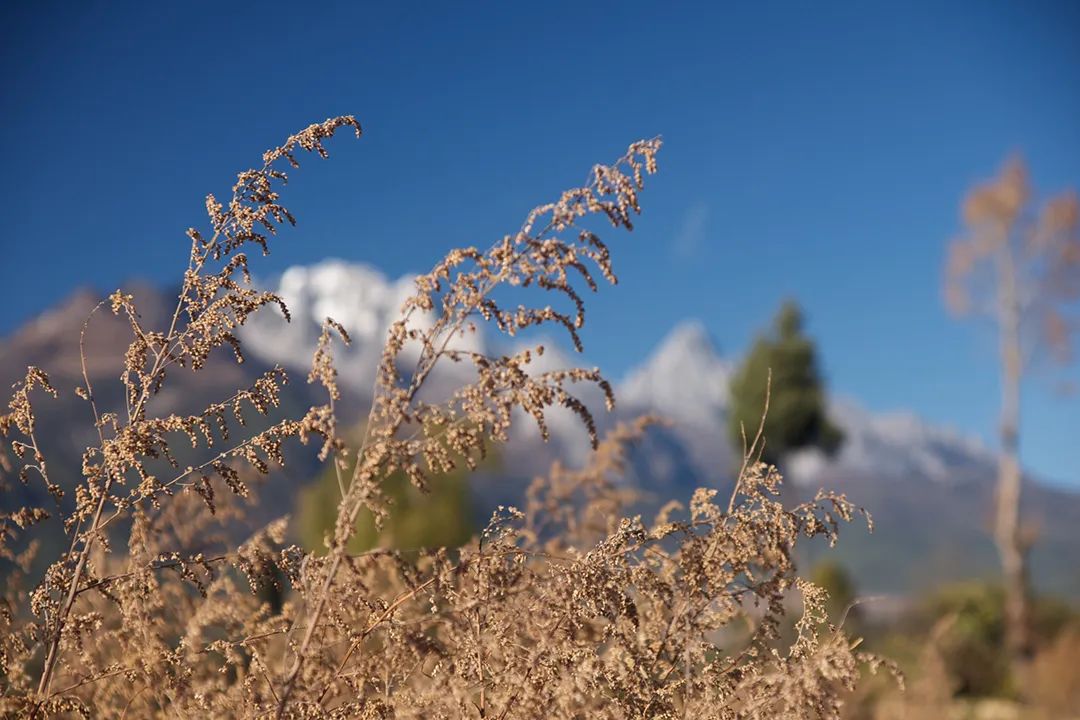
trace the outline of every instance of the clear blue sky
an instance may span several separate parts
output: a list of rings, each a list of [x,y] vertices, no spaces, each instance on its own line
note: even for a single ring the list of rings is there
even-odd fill
[[[794,295],[806,306],[832,388],[877,410],[904,409],[992,440],[997,395],[991,333],[950,321],[940,302],[939,282],[944,243],[958,228],[958,203],[966,188],[993,172],[1009,150],[1024,152],[1040,190],[1080,187],[1080,4],[1061,2],[699,4],[575,3],[301,4],[36,2],[3,4],[1,151],[4,168],[0,333],[7,333],[81,284],[110,289],[133,275],[165,283],[178,277],[187,253],[183,229],[201,222],[205,192],[226,193],[232,176],[293,130],[333,114],[356,113],[367,131],[363,141],[336,140],[330,163],[310,162],[295,176],[287,197],[301,222],[255,270],[264,274],[330,256],[371,262],[393,275],[425,269],[454,243],[486,244],[516,227],[527,208],[582,180],[592,162],[613,159],[634,138],[663,134],[662,171],[644,196],[645,215],[634,235],[617,238],[616,261],[623,284],[595,299],[586,336],[589,357],[616,376],[637,361],[679,320],[695,316],[706,322],[725,353],[740,353],[784,296]],[[1030,383],[1024,451],[1029,467],[1057,481],[1080,487],[1080,399],[1053,396],[1053,374],[1043,372]]]

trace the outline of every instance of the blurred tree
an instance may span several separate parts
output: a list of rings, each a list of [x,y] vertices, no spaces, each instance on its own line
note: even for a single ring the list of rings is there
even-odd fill
[[[842,432],[828,421],[822,380],[819,373],[814,342],[803,333],[803,315],[798,305],[790,299],[782,305],[774,321],[772,333],[758,337],[731,383],[730,433],[737,446],[742,447],[744,427],[750,443],[760,423],[768,392],[769,406],[764,426],[765,447],[761,458],[766,462],[779,465],[785,456],[793,450],[806,447],[817,447],[828,453],[834,452],[842,443]]]
[[[1021,378],[1035,349],[1046,348],[1059,360],[1069,360],[1074,319],[1065,314],[1080,298],[1080,240],[1077,236],[1078,202],[1075,192],[1066,191],[1035,208],[1024,162],[1016,157],[1006,163],[997,178],[974,187],[963,203],[964,234],[950,243],[947,265],[946,298],[950,310],[961,316],[978,310],[990,316],[998,326],[1001,373],[1000,453],[994,535],[1002,563],[1005,594],[1005,640],[1015,671],[1022,672],[1031,653],[1030,620],[1027,554],[1032,540],[1020,524],[1021,470],[1019,457]]]
[[[845,624],[857,622],[858,607],[853,605],[856,598],[856,588],[851,576],[843,565],[832,559],[819,562],[812,570],[810,578],[814,584],[824,589],[829,595],[827,610],[832,621],[837,622],[844,620]]]
[[[442,547],[456,548],[467,542],[474,535],[475,525],[473,521],[468,479],[470,473],[464,463],[458,463],[458,468],[449,473],[433,474],[429,479],[427,492],[422,492],[411,483],[404,472],[396,471],[386,478],[381,487],[392,508],[381,529],[377,528],[372,514],[364,509],[357,520],[356,531],[349,543],[349,552],[361,552],[377,547],[407,550]],[[324,470],[315,483],[300,493],[296,530],[301,542],[307,549],[325,553],[324,538],[333,528],[341,495],[336,474],[332,466]],[[351,475],[351,467],[342,472],[346,478]]]

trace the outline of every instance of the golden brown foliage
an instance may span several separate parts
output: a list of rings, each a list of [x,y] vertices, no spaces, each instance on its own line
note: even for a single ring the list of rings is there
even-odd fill
[[[1073,190],[1062,191],[1036,207],[1026,165],[1020,157],[1013,157],[1006,162],[997,177],[975,187],[964,200],[962,210],[965,232],[950,243],[946,271],[946,298],[949,309],[959,315],[980,311],[996,318],[1001,313],[1001,274],[1014,273],[1016,299],[1024,320],[1058,358],[1067,359],[1070,353],[1070,338],[1075,331],[1077,318],[1066,314],[1080,298],[1080,199]]]
[[[575,383],[596,383],[612,405],[611,388],[596,369],[531,372],[530,363],[542,346],[504,357],[463,350],[453,342],[485,322],[510,335],[546,323],[562,326],[579,349],[585,306],[578,286],[598,289],[594,273],[615,283],[609,250],[584,223],[593,215],[629,231],[646,174],[655,172],[659,140],[636,142],[617,163],[594,168],[590,182],[531,212],[520,230],[487,249],[455,249],[417,284],[388,335],[363,444],[351,460],[336,432],[337,385],[331,347],[334,331],[349,342],[340,325],[327,319],[308,381],[324,385],[329,400],[298,419],[278,419],[260,432],[244,431],[247,418],[274,413],[286,375],[280,368],[195,416],[156,415],[154,399],[173,372],[199,371],[220,347],[244,356],[234,332],[251,314],[281,298],[251,288],[243,247],[253,243],[265,252],[278,225],[294,221],[275,190],[287,178],[276,163],[296,165],[300,149],[326,157],[323,141],[345,126],[361,132],[352,116],[311,126],[264,155],[262,168],[241,173],[227,205],[208,196],[209,234],[190,229],[191,258],[170,324],[160,331],[143,326],[132,298],[117,291],[109,299],[111,311],[127,319],[133,336],[123,366],[124,408],[99,409],[89,378],[77,391],[89,406],[100,443],[87,449],[71,509],[25,508],[0,519],[3,557],[25,572],[33,546],[17,551],[35,523],[60,511],[70,547],[50,564],[37,586],[23,591],[20,571],[10,573],[2,613],[0,710],[12,715],[223,717],[715,717],[722,718],[837,717],[843,691],[855,685],[862,663],[880,664],[825,620],[823,592],[797,577],[792,557],[798,537],[825,536],[831,543],[856,510],[844,497],[822,492],[811,502],[786,510],[777,499],[777,469],[755,461],[761,445],[754,443],[733,494],[718,504],[716,489],[699,489],[685,509],[671,502],[652,523],[625,513],[627,495],[617,482],[630,445],[652,420],[620,426],[601,441],[591,412],[572,392]],[[380,495],[380,480],[401,470],[419,487],[459,462],[478,463],[488,442],[504,440],[518,410],[531,417],[546,436],[545,411],[555,405],[577,413],[596,450],[584,469],[554,468],[530,487],[524,510],[500,507],[479,537],[459,551],[348,553],[348,542],[359,512],[392,513]],[[284,442],[321,438],[320,458],[335,464],[340,490],[337,522],[325,555],[309,554],[288,542],[287,519],[275,520],[237,544],[229,532],[257,490],[250,480],[285,462]],[[61,500],[36,441],[32,390],[55,394],[44,372],[31,367],[0,423],[0,432],[11,437],[22,482],[40,480]],[[423,399],[424,382],[443,361],[469,363],[474,377],[441,403]],[[506,308],[494,296],[505,286],[550,291],[573,307],[569,312],[538,302]],[[780,626],[793,590],[805,605],[793,643],[780,643]],[[200,464],[181,467],[170,448],[180,441],[203,453]]]
[[[994,534],[1001,558],[1006,594],[1006,640],[1018,681],[1022,686],[1032,651],[1027,556],[1032,539],[1020,520],[1021,468],[1019,456],[1021,392],[1021,380],[1033,350],[1041,344],[1062,361],[1070,356],[1080,290],[1080,201],[1075,192],[1065,191],[1035,209],[1025,164],[1018,158],[1009,159],[997,177],[972,189],[962,205],[965,233],[951,243],[946,268],[946,300],[952,311],[961,315],[976,310],[991,315],[998,329],[1001,376],[1000,453]]]

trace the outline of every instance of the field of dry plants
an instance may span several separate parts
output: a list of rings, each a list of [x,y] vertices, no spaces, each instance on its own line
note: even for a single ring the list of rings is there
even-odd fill
[[[192,250],[172,317],[164,327],[147,326],[132,296],[117,291],[94,312],[115,314],[130,324],[130,344],[116,372],[125,387],[122,405],[103,406],[84,368],[80,387],[53,387],[46,367],[29,367],[0,422],[8,446],[2,458],[4,482],[44,484],[54,501],[44,507],[25,507],[0,519],[0,551],[13,568],[3,591],[0,710],[12,717],[533,718],[835,718],[861,678],[888,665],[827,620],[825,592],[796,574],[795,543],[818,535],[835,542],[839,527],[861,513],[847,498],[823,491],[795,508],[780,504],[778,470],[757,461],[765,438],[748,427],[743,466],[732,494],[699,488],[686,508],[672,501],[654,518],[627,516],[627,495],[616,481],[630,445],[658,419],[643,418],[602,436],[574,389],[590,383],[616,401],[598,368],[536,372],[530,364],[542,346],[511,356],[482,355],[458,342],[481,325],[510,336],[544,325],[559,328],[580,351],[586,292],[616,281],[611,251],[593,229],[632,230],[646,176],[656,172],[659,140],[636,141],[616,163],[594,166],[589,183],[531,211],[520,228],[485,249],[455,248],[421,277],[389,333],[375,382],[376,393],[359,447],[349,447],[339,434],[334,347],[350,340],[336,320],[328,318],[307,381],[325,388],[326,402],[297,417],[281,417],[279,390],[290,378],[279,368],[191,417],[160,412],[156,400],[177,374],[205,372],[211,354],[244,354],[234,331],[253,314],[283,301],[249,285],[247,249],[266,251],[278,227],[295,222],[278,195],[304,152],[326,157],[325,143],[340,130],[361,136],[358,120],[347,115],[309,126],[265,154],[260,167],[240,173],[229,200],[207,196],[207,228],[187,230]],[[595,450],[584,468],[555,467],[530,487],[523,507],[502,507],[478,536],[458,550],[349,552],[349,541],[362,511],[382,518],[396,511],[379,490],[382,477],[403,471],[420,490],[452,467],[474,467],[515,422],[534,422],[545,432],[545,411],[558,406],[576,413]],[[337,520],[321,554],[292,545],[288,517],[254,528],[239,540],[235,529],[300,440],[338,473]],[[83,454],[81,482],[71,491],[54,482],[34,417],[58,392],[81,396],[96,440]],[[471,368],[471,381],[436,402],[421,391],[437,367],[447,362]],[[62,532],[65,552],[34,561],[40,532]],[[501,301],[511,290],[521,306]]]

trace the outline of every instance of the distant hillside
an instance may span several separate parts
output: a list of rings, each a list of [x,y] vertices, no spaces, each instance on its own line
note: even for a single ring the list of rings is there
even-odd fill
[[[835,552],[850,566],[863,592],[899,593],[944,580],[994,575],[997,560],[987,529],[993,495],[994,459],[992,451],[970,438],[927,424],[909,413],[873,415],[849,400],[832,400],[829,413],[847,436],[843,450],[831,461],[812,451],[792,458],[785,469],[794,497],[823,485],[843,491],[874,514],[875,533],[856,527],[846,533]],[[330,261],[308,268],[292,268],[270,284],[283,296],[294,317],[289,325],[271,309],[258,314],[240,334],[250,360],[239,366],[224,352],[199,374],[179,370],[157,402],[164,409],[189,413],[224,397],[276,363],[293,371],[294,382],[286,388],[283,413],[300,414],[315,398],[304,378],[322,319],[330,315],[343,322],[355,342],[338,360],[345,393],[341,411],[354,421],[367,408],[384,332],[411,287],[408,277],[391,282],[373,268]],[[677,326],[643,362],[616,384],[617,411],[607,415],[595,394],[586,397],[604,428],[617,420],[648,412],[668,417],[673,425],[655,430],[634,455],[634,464],[626,479],[655,504],[670,498],[685,499],[698,484],[728,486],[736,455],[725,432],[731,360],[720,356],[701,324],[692,322]],[[80,376],[78,332],[99,296],[82,291],[0,341],[0,381],[7,386],[22,376],[28,363],[48,370],[62,398],[40,403],[47,450],[54,450],[63,458],[58,471],[74,481],[82,449],[93,439],[88,408],[72,392]],[[572,416],[556,410],[549,419],[553,440],[545,446],[529,422],[518,423],[512,442],[500,451],[501,469],[477,479],[474,491],[477,515],[485,518],[494,504],[518,500],[526,482],[557,457],[580,463],[589,449]],[[1080,572],[1073,556],[1080,543],[1080,494],[1054,489],[1028,479],[1024,514],[1040,531],[1032,566],[1039,587],[1080,598]],[[127,340],[126,326],[103,309],[93,319],[87,345],[88,369],[101,402],[114,409],[122,405],[117,369]],[[297,490],[315,472],[309,454],[300,453],[284,474],[274,477],[261,497],[266,517],[290,511]],[[133,287],[148,324],[163,321],[169,301],[167,295],[147,286]],[[545,368],[579,363],[554,346],[539,360]],[[461,368],[452,367],[435,379],[435,393],[452,387]],[[469,342],[485,344],[483,336]]]

